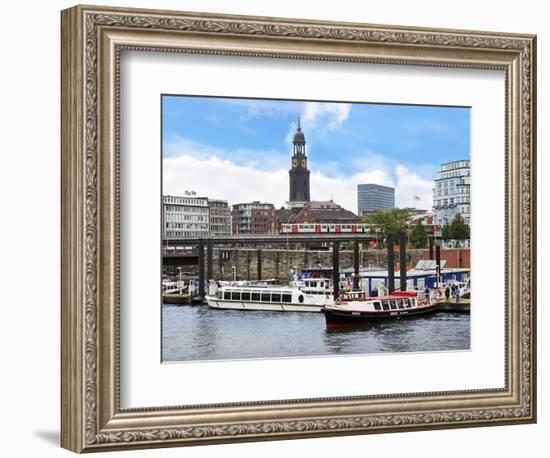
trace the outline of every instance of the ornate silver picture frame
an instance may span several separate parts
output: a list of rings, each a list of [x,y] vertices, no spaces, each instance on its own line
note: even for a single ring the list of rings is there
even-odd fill
[[[62,403],[61,446],[76,452],[85,452],[167,446],[282,439],[526,423],[536,422],[536,36],[530,35],[325,22],[288,19],[81,6],[62,11],[62,185],[62,336]],[[503,223],[505,266],[499,266],[505,274],[504,387],[474,390],[351,396],[343,391],[341,397],[293,399],[221,404],[179,405],[127,409],[121,407],[120,350],[120,118],[120,56],[125,51],[273,58],[503,71],[505,75],[505,119],[505,187],[506,219]]]

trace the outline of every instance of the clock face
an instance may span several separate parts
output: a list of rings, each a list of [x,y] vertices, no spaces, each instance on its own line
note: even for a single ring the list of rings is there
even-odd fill
[[[301,164],[303,168],[306,168],[307,167],[307,163],[305,159],[302,159]]]
[[[297,167],[298,162],[297,159],[292,159],[292,166],[293,168]]]

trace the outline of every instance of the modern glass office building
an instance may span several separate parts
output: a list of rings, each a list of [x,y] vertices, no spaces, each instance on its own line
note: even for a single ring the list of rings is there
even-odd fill
[[[358,215],[362,216],[370,212],[377,210],[389,210],[395,208],[395,189],[392,187],[375,184],[359,184],[357,189],[358,207]]]

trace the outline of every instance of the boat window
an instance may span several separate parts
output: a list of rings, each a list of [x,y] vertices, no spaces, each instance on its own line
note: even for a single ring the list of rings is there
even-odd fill
[[[283,294],[282,297],[282,302],[290,303],[292,299],[292,298],[291,294]]]
[[[230,292],[224,292],[224,299],[226,300],[230,300]]]
[[[270,302],[270,293],[268,292],[262,292],[261,297],[261,301],[264,302]]]
[[[240,291],[235,291],[231,292],[231,299],[234,300],[240,300],[240,295],[241,295]]]
[[[298,301],[301,303],[305,302],[304,301],[304,297],[301,293],[298,298]]]
[[[320,285],[318,286],[323,287],[324,286],[324,282],[320,282]]]
[[[382,304],[383,310],[389,310],[389,308],[390,308],[388,303],[387,301],[383,301]]]
[[[273,293],[272,296],[272,302],[281,302],[281,294],[277,293]]]
[[[410,299],[411,303],[411,306],[414,307],[416,306],[416,299],[412,298],[414,299]]]
[[[390,303],[390,308],[393,310],[397,308],[395,300],[391,300],[389,301]]]
[[[260,293],[258,292],[252,292],[252,301],[260,301]]]
[[[242,295],[242,300],[245,301],[249,301],[250,299],[250,292],[243,292]]]
[[[409,308],[412,306],[412,299],[408,298],[410,299],[407,299],[406,307]]]
[[[396,302],[398,307],[401,309],[404,308],[404,301],[406,300],[397,300]]]
[[[373,302],[374,309],[377,310],[381,310],[381,303],[378,301],[374,301],[376,302]]]

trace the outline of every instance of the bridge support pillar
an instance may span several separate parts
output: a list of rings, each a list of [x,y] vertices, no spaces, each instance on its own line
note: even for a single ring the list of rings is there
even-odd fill
[[[206,266],[206,280],[209,281],[213,279],[213,244],[211,239],[207,240],[207,245]]]
[[[257,251],[257,279],[259,282],[262,278],[262,251],[263,250],[259,249]]]
[[[440,246],[439,244],[435,246],[436,266],[436,276],[437,288],[441,288],[441,255]]]
[[[339,295],[339,276],[340,278],[339,271],[339,242],[334,240],[333,245],[333,268],[332,272],[333,282],[333,294],[335,301]]]
[[[198,242],[198,263],[199,285],[199,296],[202,302],[205,298],[205,283],[204,248],[204,240],[200,239]]]
[[[353,256],[354,273],[353,282],[353,289],[358,291],[359,287],[359,242],[356,238],[354,241]]]
[[[394,292],[395,288],[395,272],[394,245],[394,241],[393,237],[390,233],[386,238],[387,252],[387,257],[388,279],[388,287],[389,293]]]
[[[406,236],[404,232],[400,233],[399,245],[400,249],[399,250],[400,277],[400,291],[406,291],[407,273],[406,264],[407,260],[406,251]]]

